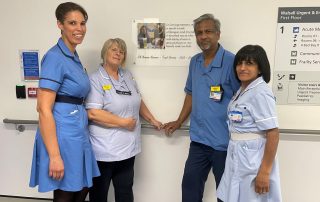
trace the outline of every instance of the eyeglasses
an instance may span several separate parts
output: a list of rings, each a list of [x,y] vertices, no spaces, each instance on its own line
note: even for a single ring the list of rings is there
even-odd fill
[[[125,84],[127,89],[129,89],[127,91],[123,91],[116,89],[113,83],[111,77],[110,79],[111,83],[117,94],[122,95],[126,95],[131,96],[132,94],[132,93],[129,88],[125,81],[126,80],[123,80]]]
[[[122,95],[126,95],[131,96],[132,94],[132,93],[129,88],[125,81],[126,80],[123,80],[125,84],[127,89],[129,89],[127,91],[123,91],[116,89],[112,81],[112,79],[109,75],[107,72],[107,74],[110,79],[110,83],[111,81],[112,86],[115,90],[117,94]]]
[[[116,54],[117,53],[121,55],[124,55],[125,52],[122,50],[117,48],[113,48],[112,47],[111,52]]]

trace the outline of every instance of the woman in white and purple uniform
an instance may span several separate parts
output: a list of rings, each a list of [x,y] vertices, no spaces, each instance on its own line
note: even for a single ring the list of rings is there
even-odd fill
[[[276,202],[281,202],[281,197],[279,170],[276,158],[276,153],[279,140],[278,120],[276,114],[276,107],[275,98],[271,90],[267,84],[270,80],[270,65],[265,50],[261,47],[257,45],[247,45],[240,49],[235,57],[234,67],[237,77],[241,82],[241,87],[231,101],[228,108],[230,139],[224,173],[217,191],[218,198],[225,202],[265,202],[269,201]]]

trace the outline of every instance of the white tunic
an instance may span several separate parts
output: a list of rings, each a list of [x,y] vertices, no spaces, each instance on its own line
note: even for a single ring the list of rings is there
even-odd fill
[[[130,131],[123,128],[109,128],[93,122],[89,122],[90,139],[96,160],[108,162],[125,160],[134,156],[141,152],[141,127],[139,113],[140,109],[141,97],[136,83],[131,74],[128,70],[120,68],[118,72],[119,80],[114,80],[110,77],[102,66],[90,76],[91,90],[86,100],[86,109],[98,109],[105,110],[121,117],[132,117],[136,119],[136,126],[134,130]],[[116,93],[116,90],[126,92],[130,91],[132,95],[125,95]]]

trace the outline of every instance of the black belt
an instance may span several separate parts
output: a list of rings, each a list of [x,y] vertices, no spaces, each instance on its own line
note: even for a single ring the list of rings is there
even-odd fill
[[[80,98],[71,96],[63,95],[58,95],[57,93],[56,97],[55,102],[60,102],[74,104],[78,105],[82,105],[84,102],[84,98]]]

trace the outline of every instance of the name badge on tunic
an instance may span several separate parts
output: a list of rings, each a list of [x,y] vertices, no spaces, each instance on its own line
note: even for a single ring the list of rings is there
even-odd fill
[[[242,121],[243,115],[242,117],[242,112],[238,111],[230,111],[229,114],[229,119],[234,122],[239,123]]]
[[[218,102],[222,100],[223,93],[223,89],[222,89],[221,85],[213,86],[213,84],[210,88],[210,91],[209,98],[213,99],[213,100]]]
[[[112,87],[112,85],[108,84],[110,85],[103,85],[103,90],[110,90]]]

